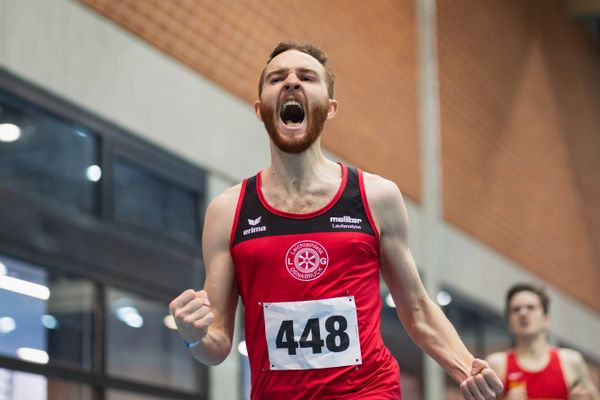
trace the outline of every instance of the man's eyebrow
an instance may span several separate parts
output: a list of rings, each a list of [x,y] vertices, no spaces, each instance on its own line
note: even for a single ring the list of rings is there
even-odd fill
[[[292,68],[281,68],[272,71],[267,74],[265,78],[268,78],[275,75],[275,76],[280,75],[288,75]],[[317,71],[311,68],[303,67],[302,67],[294,69],[299,73],[309,73],[318,74]]]
[[[286,74],[288,73],[290,69],[288,68],[279,68],[281,69],[277,69],[270,72],[266,75],[267,78],[274,75],[281,75]]]

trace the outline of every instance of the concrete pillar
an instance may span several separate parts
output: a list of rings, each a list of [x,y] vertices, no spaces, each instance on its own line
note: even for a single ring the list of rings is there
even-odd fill
[[[417,0],[419,97],[422,175],[421,179],[423,207],[423,222],[420,240],[424,250],[422,259],[423,264],[418,266],[423,274],[425,286],[430,296],[435,297],[441,286],[440,265],[442,258],[441,234],[442,222],[441,160],[440,141],[440,124],[437,49],[436,12],[436,0]],[[438,400],[444,398],[445,377],[443,371],[434,360],[426,356],[424,362],[424,400]]]

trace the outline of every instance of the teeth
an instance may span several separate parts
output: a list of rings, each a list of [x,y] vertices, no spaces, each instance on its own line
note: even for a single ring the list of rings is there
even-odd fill
[[[283,106],[284,107],[291,105],[296,105],[302,108],[302,106],[300,102],[293,100],[291,100],[284,103]]]

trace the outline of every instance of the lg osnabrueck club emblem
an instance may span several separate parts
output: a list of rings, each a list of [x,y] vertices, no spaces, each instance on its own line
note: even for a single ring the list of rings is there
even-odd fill
[[[329,259],[327,252],[323,246],[315,241],[303,240],[292,245],[287,252],[285,261],[288,272],[296,279],[304,281],[310,281],[316,279],[322,275],[328,267]]]

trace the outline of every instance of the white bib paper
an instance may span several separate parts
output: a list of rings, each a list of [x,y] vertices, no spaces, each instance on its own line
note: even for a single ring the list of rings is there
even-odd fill
[[[266,336],[271,370],[294,370],[327,368],[362,364],[355,300],[353,296],[320,300],[291,302],[263,303]]]

